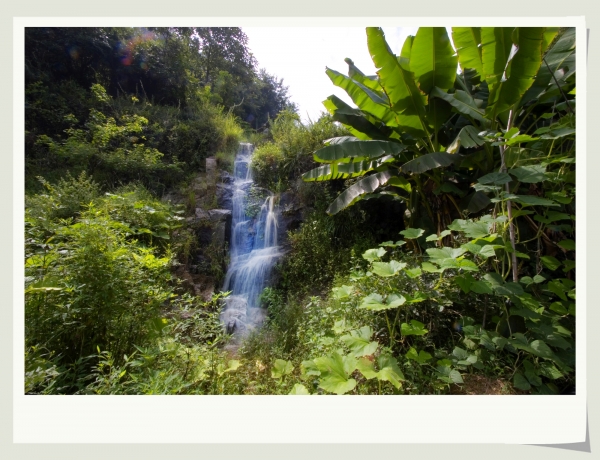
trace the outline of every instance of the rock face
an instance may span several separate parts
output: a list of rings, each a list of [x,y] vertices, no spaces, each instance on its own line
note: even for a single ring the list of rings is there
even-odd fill
[[[217,204],[219,208],[226,209],[232,209],[233,205],[233,189],[231,184],[223,183],[217,183],[216,186],[216,192]]]
[[[230,241],[231,227],[232,211],[227,209],[214,209],[208,211],[209,218],[213,225],[214,230],[213,235],[213,242],[217,244],[220,247],[224,247],[225,243],[229,243]]]
[[[232,185],[233,179],[228,173],[219,171],[216,158],[207,158],[205,172],[197,175],[191,182],[185,191],[173,191],[162,198],[172,203],[182,204],[188,208],[195,205],[193,214],[188,214],[185,228],[181,230],[188,233],[195,241],[195,248],[193,253],[189,254],[185,263],[177,267],[176,274],[183,282],[184,287],[189,291],[209,301],[214,291],[220,289],[227,266],[226,264],[227,250],[230,240],[232,212]]]
[[[279,202],[279,210],[281,214],[279,222],[280,227],[279,238],[279,244],[285,247],[288,245],[288,238],[287,231],[292,231],[298,229],[303,221],[303,209],[298,199],[294,193],[290,191],[287,191],[281,194]]]

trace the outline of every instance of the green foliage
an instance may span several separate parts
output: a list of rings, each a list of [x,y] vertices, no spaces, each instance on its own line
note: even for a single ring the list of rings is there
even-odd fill
[[[574,63],[571,59],[574,51],[574,36],[571,29],[560,30],[557,41],[550,43],[559,30],[551,28],[456,28],[454,32],[457,42],[461,73],[456,74],[456,58],[444,28],[420,28],[415,37],[408,37],[398,57],[391,52],[381,29],[367,27],[367,42],[378,76],[367,77],[348,59],[348,77],[329,69],[325,71],[334,84],[346,90],[359,109],[352,109],[333,95],[324,102],[334,119],[344,124],[353,136],[329,139],[324,147],[315,152],[315,160],[327,164],[304,174],[304,181],[331,180],[351,177],[355,178],[328,208],[328,213],[335,214],[363,199],[386,195],[406,203],[408,209],[406,225],[422,225],[433,231],[451,223],[451,213],[460,218],[463,211],[478,212],[492,203],[486,195],[491,189],[475,187],[476,191],[459,204],[452,195],[464,196],[469,187],[477,178],[509,164],[523,177],[520,167],[531,167],[526,152],[545,151],[534,144],[539,138],[524,134],[517,126],[539,127],[542,113],[559,101],[571,112],[565,90],[573,86]],[[544,79],[546,68],[545,54],[552,56],[554,71],[563,68],[562,91],[551,78]],[[527,205],[549,205],[550,201],[540,201],[535,197],[520,195],[514,201]],[[526,96],[534,81],[545,81],[533,97]],[[462,146],[466,155],[456,155]],[[380,144],[389,147],[376,150]],[[509,119],[510,110],[516,115]]]
[[[280,113],[276,119],[270,123],[270,134],[272,141],[262,145],[255,150],[252,162],[253,171],[255,182],[262,187],[274,189],[275,184],[281,183],[283,188],[288,188],[297,177],[307,168],[313,165],[312,153],[324,140],[345,134],[345,130],[333,122],[332,118],[324,114],[315,122],[310,122],[306,125],[301,123],[298,115],[291,111],[287,110]]]

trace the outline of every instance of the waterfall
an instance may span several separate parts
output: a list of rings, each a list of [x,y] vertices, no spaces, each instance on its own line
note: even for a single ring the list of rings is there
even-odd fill
[[[277,210],[274,203],[275,197],[269,190],[253,188],[261,193],[257,196],[251,193],[253,183],[251,166],[252,144],[240,144],[240,149],[235,159],[234,168],[232,223],[230,251],[230,262],[223,286],[223,291],[231,291],[231,295],[226,300],[226,304],[220,318],[229,333],[234,331],[241,336],[261,325],[266,316],[266,310],[260,306],[260,295],[268,282],[272,267],[282,254],[281,249],[278,245],[278,229]],[[258,210],[257,201],[262,204]],[[267,194],[266,198],[259,196]]]

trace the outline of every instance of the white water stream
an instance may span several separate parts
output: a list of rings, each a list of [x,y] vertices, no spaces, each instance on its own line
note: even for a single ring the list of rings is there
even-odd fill
[[[277,211],[274,205],[274,195],[270,192],[255,217],[247,215],[248,205],[253,198],[248,194],[253,183],[250,163],[253,150],[253,144],[241,144],[234,166],[232,225],[230,252],[230,264],[225,279],[223,291],[232,291],[230,296],[226,299],[226,305],[221,315],[221,320],[228,331],[242,337],[263,323],[266,316],[266,310],[260,306],[260,295],[267,284],[273,266],[282,253],[278,244],[278,231]]]

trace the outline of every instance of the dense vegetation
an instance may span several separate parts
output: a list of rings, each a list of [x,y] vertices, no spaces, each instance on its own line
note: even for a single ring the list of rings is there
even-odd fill
[[[294,110],[282,81],[258,68],[240,28],[27,28],[25,37],[26,179],[25,251],[26,389],[28,393],[106,392],[105,374],[118,365],[131,364],[130,357],[142,352],[135,365],[141,386],[124,390],[131,392],[165,392],[164,374],[154,373],[162,357],[142,366],[143,350],[171,350],[175,364],[181,352],[189,356],[219,355],[215,347],[222,335],[218,321],[219,302],[192,296],[173,272],[193,261],[198,239],[185,218],[197,207],[191,185],[196,175],[204,170],[206,157],[215,156],[225,170],[231,165],[241,139],[267,127],[268,120],[284,109]],[[160,199],[166,194],[184,196],[180,207]],[[141,376],[146,373],[156,376],[156,381]],[[176,367],[169,367],[169,375],[176,372]]]
[[[231,110],[225,115],[207,86],[216,78],[206,54],[183,69],[205,85],[186,106],[198,117],[210,110],[215,129],[224,130],[220,143],[188,158],[157,134],[163,144],[140,140],[145,124],[138,118],[156,108],[147,99],[111,97],[98,82],[90,86],[89,119],[83,126],[65,112],[65,138],[36,131],[28,171],[45,166],[74,173],[54,182],[40,181],[46,193],[28,196],[26,226],[27,392],[294,394],[322,393],[353,394],[523,393],[554,394],[569,391],[575,386],[575,32],[572,28],[452,28],[453,50],[445,28],[422,28],[405,42],[399,57],[391,52],[380,28],[367,28],[367,43],[378,75],[366,76],[348,58],[348,76],[327,68],[327,75],[353,99],[356,109],[332,95],[323,103],[330,113],[305,126],[284,103],[266,133],[251,136],[258,146],[252,160],[256,183],[279,194],[285,213],[300,209],[303,221],[289,231],[289,253],[277,267],[274,283],[261,296],[270,313],[267,323],[230,357],[221,345],[229,341],[218,321],[220,293],[206,303],[180,291],[168,268],[190,243],[177,238],[181,212],[157,200],[139,185],[121,185],[135,180],[154,192],[177,183],[178,162],[199,167],[207,152],[232,150],[237,126]],[[232,51],[237,66],[250,56]],[[244,82],[240,75],[224,66],[224,72]],[[111,194],[100,196],[100,189],[111,186]],[[164,66],[180,78],[180,69]],[[190,40],[210,40],[199,34]]]

